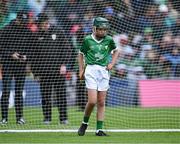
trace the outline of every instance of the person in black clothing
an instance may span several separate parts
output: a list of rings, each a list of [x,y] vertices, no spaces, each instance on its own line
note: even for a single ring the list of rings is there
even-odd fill
[[[40,13],[37,18],[37,21],[39,29],[37,33],[36,39],[35,48],[32,52],[32,70],[35,76],[39,78],[42,97],[42,107],[44,119],[44,124],[49,124],[52,120],[52,98],[51,96],[52,90],[53,87],[55,92],[57,101],[56,103],[58,108],[59,114],[59,119],[61,124],[67,124],[68,122],[67,110],[66,89],[65,81],[66,67],[67,63],[71,56],[71,46],[67,38],[64,33],[60,28],[58,29],[50,25],[48,16],[44,13]]]
[[[7,124],[8,120],[8,112],[9,98],[12,78],[14,77],[15,83],[15,102],[16,120],[17,124],[24,124],[25,122],[23,118],[23,89],[25,80],[26,72],[26,65],[28,56],[27,55],[27,51],[29,47],[28,45],[30,32],[26,27],[27,15],[25,11],[19,11],[17,15],[17,18],[14,20],[8,25],[1,30],[0,41],[0,47],[1,51],[0,51],[2,67],[2,80],[3,86],[2,90],[1,107],[2,121],[1,119],[0,124]]]
[[[77,77],[76,88],[76,94],[77,92],[76,99],[76,103],[79,109],[79,111],[84,111],[85,109],[85,105],[86,107],[87,100],[85,96],[87,93],[85,85],[85,81],[80,80],[79,77]],[[78,75],[78,73],[76,74]]]
[[[84,111],[85,109],[85,108],[87,101],[86,95],[87,93],[86,89],[85,82],[84,80],[80,80],[79,77],[79,71],[77,70],[76,74],[77,74],[76,89],[76,104],[78,107],[78,111]],[[82,27],[77,31],[76,36],[77,34],[77,40],[78,44],[81,44],[82,43],[85,36],[85,32],[84,34],[83,29]],[[78,51],[77,53],[79,53],[79,49]],[[77,55],[79,54],[75,54]]]

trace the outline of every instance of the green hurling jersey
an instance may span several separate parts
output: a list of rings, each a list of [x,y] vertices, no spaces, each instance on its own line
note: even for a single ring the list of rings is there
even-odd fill
[[[111,51],[115,49],[116,47],[114,41],[111,36],[105,36],[102,40],[98,41],[95,39],[93,35],[89,35],[85,37],[81,49],[80,47],[80,52],[84,54],[85,58],[85,60],[86,64],[90,64],[91,65],[95,64],[103,66],[105,66],[109,63]]]

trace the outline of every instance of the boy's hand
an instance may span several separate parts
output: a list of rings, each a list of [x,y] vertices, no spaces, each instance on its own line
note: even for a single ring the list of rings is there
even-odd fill
[[[108,70],[112,70],[112,69],[114,65],[111,63],[109,63],[106,68]]]
[[[82,80],[84,79],[84,74],[85,70],[84,69],[80,71],[79,72],[79,79]]]

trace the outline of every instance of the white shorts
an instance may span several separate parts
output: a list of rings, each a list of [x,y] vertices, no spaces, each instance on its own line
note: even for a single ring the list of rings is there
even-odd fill
[[[85,79],[86,87],[89,89],[94,89],[98,91],[107,91],[109,87],[109,84],[110,74],[108,70],[105,69],[107,68],[99,65],[87,65],[85,71]]]

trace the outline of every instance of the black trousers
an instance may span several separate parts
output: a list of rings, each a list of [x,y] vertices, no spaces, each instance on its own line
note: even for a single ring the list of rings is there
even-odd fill
[[[79,110],[84,111],[87,101],[87,96],[86,98],[87,94],[86,88],[85,84],[85,81],[84,80],[80,81],[79,77],[77,74],[78,80],[77,78],[76,89],[76,103],[79,108]]]
[[[2,91],[1,106],[1,110],[2,118],[8,119],[8,111],[9,99],[11,87],[11,82],[14,76],[15,84],[15,106],[16,116],[16,120],[21,119],[19,118],[23,117],[23,91],[25,80],[26,73],[25,71],[25,67],[18,69],[14,69],[7,67],[3,67],[2,72],[2,82],[3,86]]]
[[[59,74],[55,74],[53,75],[52,73],[48,74],[44,73],[44,74],[40,76],[40,84],[42,99],[42,108],[43,112],[44,120],[48,120],[51,121],[52,117],[52,96],[51,98],[53,87],[56,97],[56,104],[58,108],[59,115],[59,119],[60,121],[67,120],[67,105],[66,92],[65,77]]]

